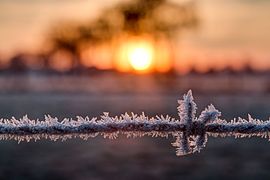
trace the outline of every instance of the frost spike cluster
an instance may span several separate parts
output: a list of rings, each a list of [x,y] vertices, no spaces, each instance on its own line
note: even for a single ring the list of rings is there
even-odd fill
[[[111,117],[110,118],[109,113],[105,113],[99,118],[82,117],[78,116],[76,120],[66,118],[61,121],[48,115],[44,120],[32,120],[25,116],[17,121],[14,117],[10,119],[0,119],[0,140],[16,139],[18,142],[23,141],[38,140],[42,138],[49,139],[54,141],[59,140],[65,140],[76,137],[79,137],[86,140],[90,137],[94,137],[100,134],[107,138],[116,139],[120,133],[124,134],[128,137],[141,137],[147,135],[155,137],[159,136],[166,137],[170,135],[176,136],[176,141],[172,144],[176,149],[176,154],[180,156],[196,152],[200,152],[202,148],[206,145],[208,134],[215,137],[219,136],[223,137],[228,136],[233,136],[241,138],[255,136],[264,137],[270,139],[270,120],[264,121],[254,119],[249,115],[247,120],[240,118],[229,121],[218,119],[221,114],[213,105],[208,106],[205,110],[201,112],[200,116],[196,119],[196,113],[197,107],[194,101],[191,90],[185,95],[183,96],[183,100],[178,101],[179,105],[178,108],[179,119],[175,119],[168,116],[158,116],[150,118],[143,113],[139,115],[133,113],[129,114],[126,113],[119,116]]]
[[[181,132],[179,132],[175,134],[176,138],[176,142],[172,143],[172,145],[176,147],[176,153],[179,157],[180,156],[196,152],[200,152],[200,150],[204,147],[205,147],[207,140],[206,128],[205,126],[210,123],[218,119],[218,117],[222,114],[212,105],[211,105],[202,112],[198,119],[195,117],[197,108],[196,102],[195,104],[194,99],[191,90],[187,93],[187,94],[183,96],[183,100],[178,101],[179,105],[177,109],[178,109],[178,113],[180,117],[180,123],[185,125],[185,130]]]

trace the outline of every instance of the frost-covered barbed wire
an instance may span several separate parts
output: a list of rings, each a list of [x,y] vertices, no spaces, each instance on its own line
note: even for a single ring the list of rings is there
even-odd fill
[[[120,133],[127,135],[127,137],[141,137],[147,135],[155,137],[158,136],[167,137],[170,135],[176,136],[176,140],[172,145],[176,147],[176,154],[180,156],[196,152],[200,152],[202,148],[206,145],[208,135],[216,137],[219,136],[223,137],[227,136],[244,137],[258,136],[268,138],[270,139],[270,120],[264,121],[254,119],[249,115],[247,120],[240,118],[229,121],[220,119],[221,113],[212,105],[208,106],[200,115],[198,118],[195,117],[197,108],[192,95],[191,90],[185,95],[183,96],[183,100],[179,100],[178,113],[180,118],[178,119],[172,118],[168,116],[158,116],[150,118],[143,113],[139,115],[133,113],[129,114],[126,113],[119,116],[111,117],[110,118],[109,113],[104,113],[99,119],[97,118],[82,117],[78,116],[76,120],[66,118],[61,121],[48,115],[45,116],[45,120],[32,120],[25,116],[17,121],[14,117],[11,119],[0,119],[0,140],[16,139],[18,142],[23,141],[38,140],[42,138],[49,139],[54,141],[59,140],[65,140],[75,137],[79,137],[86,140],[90,137],[95,137],[100,134],[107,138],[116,139]]]

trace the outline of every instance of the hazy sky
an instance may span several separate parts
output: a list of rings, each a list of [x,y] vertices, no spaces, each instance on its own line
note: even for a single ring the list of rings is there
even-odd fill
[[[259,57],[258,64],[262,63],[264,65],[270,66],[270,25],[269,21],[270,17],[270,0],[201,0],[197,2],[198,12],[202,19],[200,28],[195,31],[184,33],[179,40],[179,46],[181,46],[181,55],[196,54],[203,54],[207,56],[239,55],[244,54],[255,55]],[[0,0],[0,55],[4,55],[14,51],[18,51],[28,49],[38,49],[50,26],[60,21],[71,20],[84,20],[95,17],[102,9],[113,5],[122,0],[101,0],[97,1],[91,0]]]
[[[181,38],[181,43],[182,41],[181,51],[184,57],[193,55],[190,54],[197,54],[198,59],[194,58],[198,61],[198,66],[207,66],[207,64],[216,63],[222,66],[225,63],[232,63],[241,65],[240,60],[243,56],[247,58],[253,59],[252,63],[254,67],[263,68],[270,68],[270,10],[270,0],[199,0],[198,3],[198,11],[202,19],[200,28],[195,32],[190,32]],[[189,59],[187,59],[188,64]]]

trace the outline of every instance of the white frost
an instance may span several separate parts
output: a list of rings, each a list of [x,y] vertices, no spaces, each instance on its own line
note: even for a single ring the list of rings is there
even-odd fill
[[[249,114],[247,120],[240,118],[229,121],[218,119],[221,114],[213,105],[208,106],[196,119],[196,113],[197,107],[192,95],[191,90],[185,95],[183,96],[183,100],[178,101],[179,105],[178,108],[179,119],[173,118],[167,115],[165,116],[148,117],[143,113],[139,115],[132,113],[131,114],[125,113],[119,116],[111,117],[106,111],[98,118],[81,117],[79,116],[75,119],[66,118],[60,121],[56,117],[46,116],[44,120],[33,120],[25,116],[18,120],[13,117],[10,119],[0,119],[0,140],[6,140],[13,139],[19,142],[22,141],[39,140],[42,138],[49,139],[54,141],[59,140],[65,140],[76,137],[86,140],[90,137],[95,137],[99,134],[106,138],[114,139],[117,138],[120,133],[124,134],[128,137],[141,137],[146,135],[154,137],[160,136],[165,138],[172,134],[177,140],[172,144],[176,149],[176,154],[180,156],[196,152],[200,152],[207,142],[207,136],[210,135],[215,137],[219,136],[223,137],[228,136],[233,136],[242,138],[245,137],[257,136],[262,137],[270,137],[270,120],[264,121],[252,118]]]

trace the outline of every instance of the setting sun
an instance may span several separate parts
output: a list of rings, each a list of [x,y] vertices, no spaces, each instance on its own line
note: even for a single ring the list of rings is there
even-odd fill
[[[139,71],[146,70],[149,68],[152,62],[153,57],[153,53],[151,48],[147,47],[147,45],[137,45],[139,46],[131,47],[129,50],[128,54],[128,58],[129,62],[134,69]]]
[[[123,72],[133,72],[141,74],[153,73],[157,72],[158,73],[165,73],[170,71],[172,67],[173,63],[172,62],[173,60],[170,45],[165,38],[161,38],[158,40],[154,40],[154,38],[149,35],[134,36],[124,35],[126,36],[118,37],[114,42],[113,47],[115,48],[114,53],[114,66],[118,71]]]
[[[154,68],[155,68],[156,58],[156,49],[155,44],[153,40],[147,36],[123,36],[123,37],[116,40],[117,43],[115,45],[117,48],[115,52],[115,66],[119,72],[129,72],[148,73],[153,72]]]

